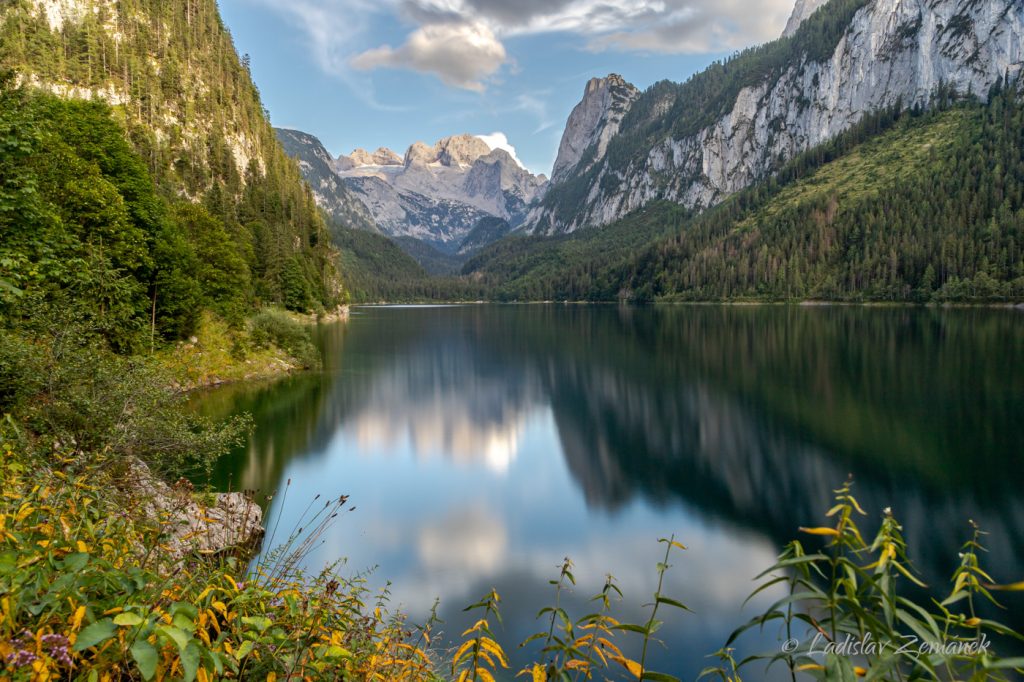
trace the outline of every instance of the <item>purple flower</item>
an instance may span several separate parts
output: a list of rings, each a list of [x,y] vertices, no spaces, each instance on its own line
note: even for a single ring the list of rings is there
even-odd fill
[[[49,634],[43,636],[41,640],[43,646],[47,647],[49,657],[61,665],[70,667],[72,662],[68,647],[71,644],[65,636],[58,634]]]

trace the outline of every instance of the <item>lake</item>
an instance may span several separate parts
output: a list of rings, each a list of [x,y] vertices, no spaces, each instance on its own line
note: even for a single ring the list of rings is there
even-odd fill
[[[988,530],[989,566],[998,581],[1024,580],[1024,311],[833,307],[739,307],[489,306],[356,308],[349,323],[318,328],[325,370],[268,384],[232,386],[198,396],[198,409],[213,416],[250,411],[257,425],[249,444],[218,464],[215,486],[278,492],[267,506],[267,527],[286,537],[315,495],[349,495],[356,510],[341,517],[309,559],[310,570],[343,558],[348,576],[372,569],[370,584],[390,587],[392,604],[421,622],[438,597],[445,631],[458,636],[469,619],[462,609],[495,586],[504,599],[502,640],[518,665],[528,659],[515,645],[545,626],[533,617],[555,598],[550,584],[566,556],[575,561],[578,587],[562,601],[577,617],[591,611],[586,602],[612,573],[626,596],[615,612],[619,620],[640,622],[657,583],[658,539],[673,534],[690,549],[674,557],[665,590],[696,613],[668,613],[652,668],[693,680],[732,631],[779,595],[770,592],[743,608],[756,574],[768,567],[801,526],[824,525],[833,490],[852,475],[872,535],[886,506],[902,520],[917,568],[928,583],[945,592],[971,518]],[[742,641],[740,654],[776,648],[774,628]],[[1000,616],[1022,630],[1024,603],[1015,599],[1013,617]]]

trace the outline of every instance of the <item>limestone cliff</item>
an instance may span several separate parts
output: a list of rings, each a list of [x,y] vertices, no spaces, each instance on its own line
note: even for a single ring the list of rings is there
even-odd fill
[[[815,0],[802,0],[794,13],[795,30],[790,38],[746,52],[730,62],[715,66],[683,85],[659,83],[633,102],[612,140],[595,139],[582,155],[577,150],[594,114],[572,114],[554,184],[541,206],[533,210],[526,223],[532,231],[547,233],[570,232],[583,227],[610,223],[656,199],[665,199],[696,209],[705,209],[774,172],[783,162],[838,135],[872,112],[891,107],[927,106],[940,86],[958,94],[985,97],[995,83],[1018,76],[1024,67],[1024,3],[1014,0],[834,0],[817,9]],[[574,158],[593,158],[592,163],[572,165]],[[582,109],[592,95],[589,85]]]

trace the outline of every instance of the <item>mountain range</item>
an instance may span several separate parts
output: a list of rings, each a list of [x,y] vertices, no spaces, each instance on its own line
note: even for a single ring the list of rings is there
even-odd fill
[[[320,204],[336,222],[375,230],[405,245],[407,250],[435,271],[449,270],[462,258],[512,232],[522,224],[530,207],[546,192],[548,178],[531,174],[506,150],[489,146],[483,138],[466,134],[447,137],[430,146],[417,141],[402,156],[383,147],[372,153],[362,149],[333,159],[316,137],[299,131],[277,129],[278,136],[287,151],[297,159]],[[375,227],[367,226],[366,216],[371,219]]]
[[[583,227],[607,225],[657,200],[667,200],[700,211],[773,174],[799,154],[831,140],[872,113],[892,107],[904,109],[927,106],[940,86],[960,95],[986,96],[993,85],[1019,76],[1024,60],[1024,4],[1013,0],[799,0],[783,39],[740,53],[681,84],[663,81],[642,93],[615,76],[588,84],[584,99],[570,118],[555,166],[553,187],[526,220],[527,231],[546,233],[572,232]]]
[[[767,298],[926,300],[1011,300],[1024,285],[1021,131],[1016,125],[1024,60],[1024,5],[1018,0],[799,0],[781,38],[721,60],[681,84],[665,80],[641,90],[616,73],[584,83],[582,99],[568,117],[550,179],[525,170],[510,153],[466,133],[411,146],[402,154],[384,148],[333,157],[311,133],[271,128],[245,62],[237,57],[214,2],[197,0],[183,11],[154,0],[141,1],[137,13],[105,0],[32,1],[0,13],[0,65],[14,70],[18,83],[66,101],[96,99],[113,108],[127,138],[168,202],[201,204],[227,235],[234,255],[246,303],[292,299],[297,307],[331,303],[344,297],[343,286],[376,298],[404,297],[627,300]],[[367,274],[376,282],[412,283],[407,290],[365,286]],[[432,273],[456,276],[432,280],[391,242]]]
[[[617,236],[641,223],[646,227],[621,241],[633,250],[659,242],[679,227],[678,213],[668,222],[649,218],[666,201],[691,216],[701,215],[746,191],[774,182],[793,162],[850,134],[863,142],[874,135],[858,132],[865,124],[893,114],[936,111],[955,101],[990,101],[993,90],[1019,82],[1024,62],[1024,6],[1018,0],[798,0],[781,39],[734,54],[681,84],[662,80],[643,92],[616,74],[590,80],[567,121],[549,182],[522,169],[507,155],[466,134],[445,139],[430,147],[417,142],[403,156],[385,148],[331,159],[311,137],[300,149],[286,141],[294,132],[278,131],[290,152],[318,172],[307,171],[322,206],[349,205],[353,196],[366,207],[382,233],[394,239],[435,273],[458,269],[477,277],[523,267],[503,261],[529,244],[549,274],[558,267],[536,254],[549,246],[522,238],[567,235],[609,228]],[[916,263],[907,278],[923,277]],[[346,221],[345,210],[331,212],[339,220]],[[601,242],[588,234],[580,244]],[[978,274],[967,267],[961,275]]]

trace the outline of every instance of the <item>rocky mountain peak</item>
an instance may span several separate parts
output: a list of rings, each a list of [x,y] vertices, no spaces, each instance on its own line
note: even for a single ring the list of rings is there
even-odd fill
[[[415,165],[427,165],[435,162],[437,159],[436,149],[427,145],[422,142],[414,142],[408,149],[404,158],[404,165],[407,169]]]
[[[821,7],[826,4],[830,0],[797,0],[782,37],[789,37],[796,33],[800,26]]]
[[[607,151],[607,146],[611,139],[617,135],[623,118],[640,95],[640,91],[618,74],[611,74],[607,77],[591,79],[586,85],[583,98],[570,115],[561,142],[552,175],[552,182],[559,182],[576,170],[587,151],[596,145],[595,154],[589,162],[591,165],[600,161]]]
[[[403,165],[403,158],[393,151],[384,147],[380,147],[376,151],[372,153],[360,148],[355,149],[350,155],[343,155],[339,157],[336,163],[339,170],[349,170],[360,167],[369,166],[399,166]]]
[[[800,35],[798,27],[817,12],[827,13],[829,20],[815,27],[816,34],[777,45],[787,56],[786,63],[770,67],[757,52],[743,55],[732,73],[761,73],[760,78],[724,78],[716,85],[701,76],[682,84],[663,83],[641,95],[645,121],[627,120],[636,136],[622,140],[613,157],[604,152],[634,100],[625,88],[612,86],[608,78],[588,85],[584,99],[571,114],[553,176],[554,189],[526,220],[526,229],[548,233],[573,231],[585,226],[606,225],[657,200],[672,201],[691,209],[704,210],[777,171],[782,163],[841,134],[870,114],[892,107],[927,107],[939,88],[961,95],[983,96],[996,84],[1024,74],[1024,4],[1019,0],[875,0],[851,3],[798,0],[788,32]],[[586,178],[588,193],[557,192],[560,183]],[[698,90],[710,84],[714,97]]]
[[[302,170],[322,206],[334,207],[337,198],[352,195],[388,237],[417,239],[447,253],[467,253],[499,238],[522,223],[532,202],[544,195],[548,184],[545,176],[535,176],[522,166],[506,148],[492,147],[484,138],[463,134],[446,137],[431,145],[421,142],[413,143],[402,158],[389,149],[381,148],[372,154],[361,148],[332,162],[315,137],[294,131],[281,131],[282,138],[291,144],[291,153],[302,161]],[[497,220],[504,228],[475,231],[483,220]],[[463,247],[463,242],[472,233],[471,245]]]
[[[480,138],[469,134],[461,134],[444,138],[431,147],[421,142],[417,142],[410,146],[406,153],[404,165],[408,168],[414,165],[422,165],[439,164],[445,167],[455,169],[468,168],[477,160],[490,154],[492,149]]]
[[[478,159],[491,153],[490,147],[482,140],[475,136],[464,134],[441,139],[435,147],[438,155],[438,161],[443,165],[450,167],[457,167],[470,166]]]

